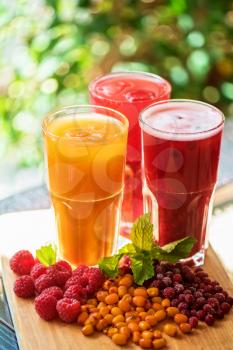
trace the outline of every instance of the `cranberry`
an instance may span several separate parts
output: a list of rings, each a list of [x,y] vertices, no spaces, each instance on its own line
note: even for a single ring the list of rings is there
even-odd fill
[[[164,277],[162,280],[165,286],[168,287],[172,285],[172,281],[170,277]]]
[[[188,304],[192,304],[194,302],[194,298],[192,294],[186,294],[185,297],[185,302]]]
[[[223,293],[217,293],[213,296],[221,303],[225,301],[225,297]]]
[[[212,308],[213,307],[209,304],[205,304],[203,307],[203,310],[207,313],[209,313]]]
[[[184,289],[184,286],[181,284],[176,284],[174,287],[174,289],[176,293],[176,294],[180,294],[183,293]]]
[[[177,300],[176,298],[171,301],[171,306],[176,307],[177,307],[179,303],[178,298]]]
[[[226,302],[232,306],[233,304],[233,298],[229,296],[226,298]]]
[[[214,324],[215,320],[214,316],[210,314],[208,314],[205,318],[205,323],[206,321],[207,325],[212,326]]]
[[[181,302],[178,304],[178,308],[181,312],[181,310],[188,309],[188,304],[185,302]]]
[[[175,275],[174,273],[173,280],[175,282],[181,283],[180,282],[182,281],[182,277],[181,274],[177,273]]]
[[[179,302],[181,302],[185,301],[185,294],[179,294],[178,298]]]
[[[174,288],[170,287],[168,287],[164,289],[163,292],[164,297],[169,299],[173,299],[175,295],[175,293]]]
[[[198,310],[197,313],[197,318],[200,320],[204,320],[206,314],[204,310]]]
[[[223,302],[220,306],[221,309],[225,314],[229,312],[231,308],[231,305],[229,303],[225,302]]]
[[[189,324],[190,324],[192,328],[197,328],[198,324],[198,318],[194,316],[193,316],[189,318]]]

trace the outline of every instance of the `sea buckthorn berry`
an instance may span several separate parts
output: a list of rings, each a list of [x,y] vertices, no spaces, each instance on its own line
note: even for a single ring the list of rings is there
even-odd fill
[[[174,316],[174,320],[177,324],[186,323],[188,322],[188,317],[186,315],[179,313]]]
[[[143,331],[141,335],[144,339],[152,339],[153,337],[153,332],[151,331],[146,330],[148,331]]]
[[[145,297],[141,296],[138,295],[138,296],[133,297],[133,301],[134,305],[141,307],[145,306],[146,302],[146,301]]]
[[[88,299],[87,301],[87,305],[88,304],[92,305],[97,306],[97,302],[98,304],[97,299],[93,298],[92,299]]]
[[[82,313],[78,316],[77,323],[82,326],[84,325],[86,320],[87,320],[89,316],[87,312],[80,312]]]
[[[129,328],[127,326],[123,326],[119,328],[119,332],[126,335],[127,337],[128,338],[129,338],[131,333]]]
[[[122,315],[118,315],[114,317],[112,321],[113,324],[116,324],[120,322],[124,322],[125,320],[124,316]]]
[[[131,308],[131,307],[130,303],[126,300],[120,300],[118,304],[118,308],[119,307],[121,311],[126,312],[130,310]]]
[[[140,320],[140,317],[136,316],[130,316],[126,318],[126,323],[135,322],[140,322],[141,318]]]
[[[161,305],[162,299],[162,298],[158,296],[152,298],[152,303],[160,303]]]
[[[91,314],[85,322],[85,325],[92,324],[94,327],[97,323],[97,319],[95,318],[94,318]]]
[[[119,322],[115,324],[115,327],[119,329],[119,328],[124,327],[128,326],[127,325],[127,323],[125,322]]]
[[[142,287],[139,287],[135,289],[134,292],[134,296],[144,296],[142,297],[147,298],[148,295],[147,292],[146,288]]]
[[[113,286],[109,288],[109,293],[118,293],[118,287],[114,286]]]
[[[88,306],[86,305],[81,305],[81,311],[83,312],[87,312],[88,310]]]
[[[119,333],[117,333],[112,336],[112,341],[117,345],[125,345],[127,342],[127,336],[125,334]]]
[[[98,300],[99,301],[100,301],[104,302],[106,297],[108,294],[108,292],[106,291],[98,291],[96,294],[96,296]]]
[[[106,280],[103,284],[103,289],[107,291],[108,289],[109,291],[109,288],[113,286],[113,282],[109,281],[111,280]]]
[[[160,304],[158,303],[153,303],[152,307],[155,311],[162,310],[165,308]]]
[[[132,301],[132,296],[131,295],[127,293],[128,294],[125,294],[122,298],[122,300],[125,300],[129,302],[130,304]]]
[[[163,338],[159,338],[161,339],[154,339],[152,343],[153,344],[153,348],[156,349],[160,349],[166,346],[166,340]]]
[[[155,313],[155,317],[158,322],[164,320],[166,317],[166,312],[164,310],[160,310]]]
[[[127,287],[125,286],[119,286],[118,289],[118,293],[119,297],[123,297],[126,293],[127,295]]]
[[[137,342],[138,344],[141,337],[141,333],[138,331],[134,331],[132,335],[132,341],[137,344]]]
[[[128,288],[128,293],[132,296],[134,296],[134,287],[132,286]]]
[[[120,279],[118,283],[119,283],[119,286],[126,286],[128,288],[132,286],[133,282],[133,276],[129,274],[127,274],[122,277]]]
[[[115,334],[118,333],[118,329],[114,327],[110,327],[107,332],[107,334],[110,338],[111,337]]]
[[[174,337],[177,333],[177,327],[175,325],[171,324],[166,324],[164,327],[164,332],[168,335],[172,337]]]
[[[166,298],[167,299],[163,299],[161,303],[162,306],[166,308],[170,306],[170,300]]]
[[[157,324],[157,320],[155,316],[153,315],[148,315],[145,317],[145,321],[147,321],[151,326],[155,326]]]
[[[152,347],[152,343],[151,339],[149,339],[141,338],[139,341],[140,348],[141,347],[147,349],[151,348]]]
[[[153,333],[153,337],[156,339],[158,339],[162,338],[162,334],[160,330],[155,330]]]
[[[104,318],[107,322],[110,326],[111,325],[114,317],[112,314],[106,314],[104,317]]]
[[[167,314],[169,317],[173,317],[177,314],[179,313],[179,309],[176,307],[168,307],[166,310]]]
[[[178,325],[180,326],[179,327],[183,334],[184,333],[190,333],[192,329],[191,325],[188,323],[182,323]]]
[[[155,287],[152,287],[147,289],[147,293],[149,296],[150,297],[157,297],[159,294],[159,289]]]
[[[118,302],[119,298],[118,294],[114,293],[111,294],[107,295],[109,296],[106,296],[105,300],[106,304],[111,305],[112,305]]]
[[[144,307],[136,307],[136,312],[141,313],[139,312],[144,312]]]
[[[106,306],[102,307],[99,309],[100,316],[101,315],[103,317],[108,314],[109,314],[110,311],[108,307]]]
[[[139,313],[139,318],[140,316],[141,320],[145,320],[146,316],[147,316],[147,312],[144,311]]]
[[[148,309],[147,314],[150,315],[154,315],[155,311],[153,308],[149,308],[151,309]]]
[[[89,336],[93,334],[94,332],[94,328],[92,324],[87,324],[89,325],[85,325],[82,329],[82,333],[86,336]]]
[[[151,326],[150,325],[147,321],[140,321],[138,325],[140,330],[143,331],[150,329]]]
[[[108,326],[108,322],[104,319],[101,319],[100,321],[99,319],[96,325],[96,329],[97,331],[101,331]]]
[[[128,323],[128,327],[132,333],[136,331],[139,331],[139,327],[137,322],[133,321],[132,321]]]
[[[122,314],[122,310],[118,307],[113,307],[111,310],[111,314],[114,316],[121,315]]]

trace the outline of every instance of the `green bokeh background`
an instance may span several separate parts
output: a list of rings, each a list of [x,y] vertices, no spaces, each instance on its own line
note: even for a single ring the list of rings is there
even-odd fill
[[[173,85],[173,97],[199,99],[218,106],[228,118],[233,115],[233,59],[232,54],[233,44],[231,40],[233,32],[233,6],[231,1],[225,0],[165,0],[32,0],[1,0],[0,7],[0,160],[13,157],[17,167],[29,167],[38,166],[42,161],[41,132],[40,125],[42,117],[52,108],[67,105],[87,102],[87,86],[91,79],[101,74],[119,70],[138,70],[156,73],[168,79]]]

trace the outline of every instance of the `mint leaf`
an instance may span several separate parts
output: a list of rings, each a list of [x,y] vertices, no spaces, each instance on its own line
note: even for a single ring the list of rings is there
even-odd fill
[[[102,258],[99,262],[98,264],[100,269],[108,276],[114,278],[112,277],[116,277],[118,273],[118,265],[120,260],[122,256],[122,254],[118,254],[111,256]]]
[[[164,260],[171,263],[174,263],[181,259],[187,258],[192,249],[196,241],[196,239],[192,237],[185,237],[185,238],[170,243],[162,247],[156,246],[153,247],[151,252],[153,259],[162,260]]]
[[[145,281],[153,277],[154,275],[154,270],[153,261],[149,253],[148,255],[139,254],[134,257],[131,257],[131,268],[133,273],[134,279],[134,280],[138,285],[142,285]]]
[[[48,266],[52,265],[56,263],[57,249],[55,245],[53,244],[47,244],[49,245],[42,246],[40,249],[36,250],[36,256],[40,262],[46,266]]]
[[[136,250],[134,244],[130,243],[122,247],[119,251],[120,254],[127,254],[125,255],[135,254],[136,252]]]
[[[153,241],[153,226],[150,221],[150,213],[149,215],[148,213],[141,216],[137,219],[133,225],[131,233],[131,237],[130,237],[132,241],[135,246],[136,247],[141,250],[150,251],[152,247]]]

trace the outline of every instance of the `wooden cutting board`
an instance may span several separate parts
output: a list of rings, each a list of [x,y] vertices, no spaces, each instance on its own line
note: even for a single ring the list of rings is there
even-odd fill
[[[121,348],[115,345],[108,337],[101,334],[97,334],[92,337],[84,337],[76,324],[65,324],[59,321],[47,322],[40,319],[34,310],[33,301],[29,300],[24,300],[16,297],[13,292],[13,284],[16,276],[12,272],[9,267],[8,258],[2,257],[2,266],[3,280],[16,332],[19,345],[21,350],[116,350]],[[216,322],[215,327],[208,327],[203,323],[189,335],[185,335],[174,338],[166,337],[168,346],[167,349],[176,350],[233,350],[233,310],[223,320]],[[205,268],[212,278],[218,280],[223,287],[233,296],[233,286],[212,248],[209,248],[206,260]],[[139,347],[131,344],[124,348],[131,349],[139,349]]]

